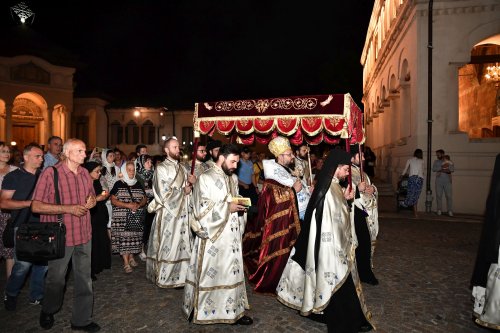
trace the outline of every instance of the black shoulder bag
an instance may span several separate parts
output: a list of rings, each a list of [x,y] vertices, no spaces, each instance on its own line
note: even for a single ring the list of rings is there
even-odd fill
[[[146,212],[144,208],[140,208],[133,212],[129,209],[128,210],[126,216],[126,220],[125,231],[136,232],[143,232],[145,218]],[[127,183],[127,188],[130,196],[131,198],[131,202],[134,202],[134,198],[130,187]]]
[[[19,227],[16,234],[16,255],[18,259],[22,261],[37,262],[63,258],[65,254],[66,228],[63,222],[63,214],[58,214],[56,222],[32,222],[22,223]],[[60,199],[58,185],[58,172],[56,168],[52,166],[54,175],[55,204],[61,204]]]

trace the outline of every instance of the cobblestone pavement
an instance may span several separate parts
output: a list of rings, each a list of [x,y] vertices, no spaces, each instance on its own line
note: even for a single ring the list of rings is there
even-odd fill
[[[475,258],[481,226],[481,218],[465,216],[450,218],[421,213],[419,219],[411,218],[410,211],[403,211],[398,214],[389,212],[380,214],[380,234],[374,261],[376,274],[381,284],[377,286],[363,285],[368,307],[371,311],[378,332],[451,332],[455,333],[486,332],[481,328],[476,327],[471,321],[472,301],[468,286]],[[181,315],[182,290],[162,289],[153,286],[145,277],[145,266],[143,262],[130,276],[123,273],[120,257],[113,257],[113,269],[102,272],[94,283],[95,299],[94,318],[104,332],[306,332],[326,332],[326,326],[303,317],[279,303],[271,296],[257,295],[249,291],[249,300],[252,307],[248,314],[254,318],[254,326],[213,325],[205,326],[190,324]],[[29,305],[26,285],[18,299],[18,308],[16,312],[6,312],[2,306],[0,312],[0,332],[36,332],[41,330],[38,325],[40,306]],[[56,315],[52,332],[70,331],[70,314],[72,305],[73,287],[72,276],[70,276],[63,307]],[[5,283],[3,262],[0,266],[0,286],[3,291]]]

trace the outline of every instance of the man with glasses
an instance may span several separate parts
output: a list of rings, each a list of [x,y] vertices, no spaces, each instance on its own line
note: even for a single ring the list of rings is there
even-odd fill
[[[293,151],[287,138],[277,137],[269,142],[269,149],[274,156],[276,160],[263,160],[265,182],[257,205],[258,213],[257,218],[248,222],[246,227],[243,246],[243,253],[246,266],[249,273],[249,281],[255,285],[254,290],[258,292],[269,293],[275,293],[276,288],[291,251],[300,231],[300,218],[305,212],[310,196],[308,189],[304,181],[292,175],[290,167],[294,159]]]
[[[206,146],[200,144],[197,148],[196,154],[196,158],[194,168],[194,175],[197,177],[202,173],[208,169],[209,169],[209,167],[205,161],[207,154]],[[191,173],[192,161],[188,161],[184,165],[188,174],[190,174]]]

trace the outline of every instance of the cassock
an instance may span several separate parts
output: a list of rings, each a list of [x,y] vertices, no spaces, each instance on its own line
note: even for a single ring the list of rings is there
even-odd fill
[[[296,193],[292,186],[296,179],[284,167],[272,160],[263,160],[265,179],[262,191],[259,197],[257,217],[247,224],[243,244],[243,250],[246,270],[249,276],[249,280],[254,286],[254,291],[274,294],[278,283],[291,251],[300,232],[299,206]],[[304,183],[301,193],[304,211],[310,196]]]
[[[196,234],[190,263],[187,272],[186,284],[184,290],[183,312],[188,319],[192,313],[192,321],[197,324],[234,323],[244,315],[244,311],[249,308],[246,290],[241,246],[243,233],[245,226],[245,216],[239,216],[237,212],[231,213],[229,205],[233,197],[238,196],[238,182],[237,175],[227,176],[221,168],[216,165],[200,175],[193,189],[193,198],[194,218],[191,224],[191,228]]]
[[[352,179],[352,183],[355,188],[354,209],[354,221],[355,229],[358,241],[358,246],[356,250],[356,258],[359,275],[361,281],[376,284],[377,280],[372,270],[373,264],[373,256],[375,249],[377,236],[379,231],[378,214],[378,192],[376,191],[372,194],[362,193],[356,188],[361,181],[361,171],[359,167],[353,164],[351,167]],[[363,172],[363,180],[369,185],[373,185],[367,174]]]
[[[318,183],[311,198],[305,217],[303,228],[280,280],[276,291],[280,302],[287,306],[299,310],[302,315],[321,314],[322,320],[327,323],[329,332],[358,332],[361,327],[368,324],[367,320],[371,317],[365,305],[361,284],[359,280],[356,267],[355,254],[357,242],[353,224],[351,220],[349,208],[338,179],[332,177],[340,161],[346,160],[345,164],[350,164],[350,156],[343,151],[335,150],[330,153],[319,176]]]
[[[192,248],[192,237],[189,228],[188,198],[183,191],[187,181],[187,176],[184,168],[178,161],[168,158],[156,168],[153,181],[153,189],[154,199],[148,206],[148,212],[156,214],[151,229],[147,253],[147,263],[146,270],[147,278],[160,287],[169,288],[184,286]]]
[[[498,154],[496,159],[486,204],[485,216],[482,230],[474,269],[471,281],[472,293],[474,300],[473,317],[476,324],[492,329],[500,330],[500,154]]]

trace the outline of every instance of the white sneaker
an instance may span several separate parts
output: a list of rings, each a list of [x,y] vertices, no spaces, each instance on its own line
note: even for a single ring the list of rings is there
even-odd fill
[[[439,215],[443,214],[442,213],[441,210],[437,210],[436,214]]]
[[[141,252],[139,256],[139,257],[142,261],[146,261],[147,256],[146,255],[144,252]]]
[[[448,214],[451,218],[452,217],[454,216],[452,211],[449,211]]]

